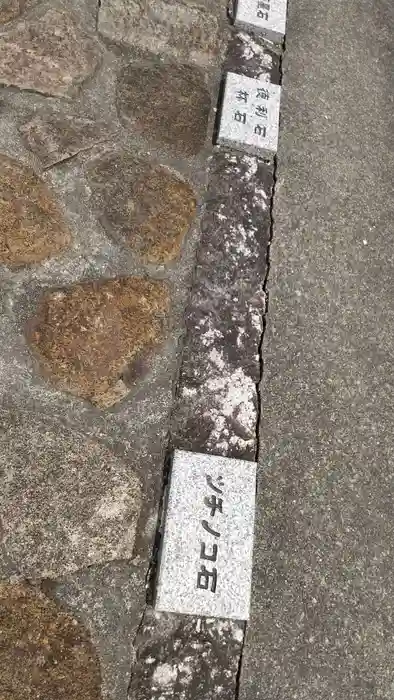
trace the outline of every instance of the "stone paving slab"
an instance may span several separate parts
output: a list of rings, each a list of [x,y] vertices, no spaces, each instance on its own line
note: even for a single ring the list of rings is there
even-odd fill
[[[171,0],[167,2],[156,0],[146,5],[136,0],[101,0],[98,16],[98,28],[103,37],[125,46],[137,47],[142,50],[166,55],[179,60],[204,65],[217,61],[225,47],[228,30],[225,21],[225,6],[216,5],[209,3]]]
[[[31,263],[41,261],[59,254],[71,244],[71,234],[69,228],[55,199],[43,180],[36,174],[32,168],[27,167],[22,163],[5,155],[0,155],[0,185],[2,196],[1,205],[0,244],[0,262],[12,268],[16,268]],[[16,203],[21,200],[25,201],[23,217],[18,216],[18,208]]]
[[[270,202],[272,183],[272,167],[252,156],[240,155],[225,150],[216,152],[210,164],[209,197],[202,222],[202,236],[199,248],[191,298],[186,311],[187,334],[184,347],[177,405],[174,415],[173,438],[175,445],[196,452],[206,452],[254,460],[256,447],[257,396],[256,389],[261,370],[259,352],[265,304],[264,277],[270,230]]]
[[[37,588],[26,583],[0,583],[0,624],[2,636],[2,643],[0,647],[0,687],[2,696],[18,700],[28,697],[39,697],[38,693],[49,700],[54,700],[64,697],[80,698],[80,700],[99,700],[101,696],[100,689],[100,673],[97,656],[85,628],[67,612],[61,610]]]
[[[76,432],[37,417],[34,413],[2,410],[0,416],[1,492],[0,501],[2,538],[0,560],[0,575],[4,577],[14,572],[26,578],[51,577],[102,561],[125,558],[131,558],[142,497],[139,478],[104,447]]]
[[[91,148],[101,141],[105,141],[113,131],[112,126],[103,120],[98,119],[91,113],[84,114],[70,107],[65,114],[63,104],[60,108],[54,105],[51,107],[43,108],[25,123],[20,126],[19,130],[22,135],[27,146],[40,160],[44,167],[47,168]]]
[[[70,96],[75,95],[77,89],[98,67],[101,56],[100,45],[94,35],[86,31],[84,26],[87,22],[82,5],[79,13],[69,12],[60,2],[57,7],[44,3],[31,11],[27,16],[23,16],[10,26],[0,31],[0,84],[39,92],[45,95]]]
[[[263,157],[275,156],[277,150],[279,131],[280,97],[281,86],[270,83],[262,84],[260,80],[230,72],[226,74],[221,112],[220,126],[218,130],[217,140],[218,144]]]

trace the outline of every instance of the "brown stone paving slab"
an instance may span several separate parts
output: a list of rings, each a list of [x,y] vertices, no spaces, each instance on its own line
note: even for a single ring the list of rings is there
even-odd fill
[[[178,256],[184,236],[187,232],[194,217],[196,209],[196,200],[192,188],[168,169],[144,162],[132,156],[111,156],[97,162],[87,170],[87,175],[92,191],[91,203],[99,213],[101,222],[110,235],[116,239],[120,236],[122,241],[134,249],[146,262],[163,263],[171,261]]]
[[[146,567],[144,562],[138,566],[126,561],[116,561],[100,566],[93,566],[62,578],[57,582],[45,580],[42,584],[46,594],[55,600],[82,622],[89,632],[100,661],[103,700],[118,700],[127,698],[127,690],[130,680],[130,671],[134,655],[134,638],[141,619],[141,611],[144,606],[145,579]]]
[[[165,318],[169,308],[169,292],[166,283],[134,277],[124,277],[116,279],[76,284],[70,287],[48,292],[41,297],[36,316],[28,322],[26,331],[30,346],[39,363],[41,371],[58,387],[104,408],[112,405],[130,392],[130,386],[148,367],[152,350],[164,340]]]
[[[101,699],[100,686],[100,674],[97,656],[86,631],[74,618],[59,609],[54,602],[32,587],[24,584],[13,585],[2,583],[0,587],[0,700],[97,700]]]
[[[226,620],[171,615],[164,613],[158,613],[148,608],[140,630],[136,664],[133,668],[128,700],[207,700],[215,698],[222,700],[235,700],[238,659],[242,646],[244,623]]]
[[[71,429],[38,414],[0,410],[0,578],[14,573],[28,578],[47,577],[53,578],[90,565],[132,556],[142,498],[140,482],[128,461],[117,457],[103,445],[75,429]]]
[[[101,34],[108,39],[132,48],[138,47],[153,53],[162,54],[179,60],[204,65],[218,61],[225,37],[217,14],[196,2],[173,0],[154,0],[148,3],[136,0],[101,0],[98,18],[98,27]],[[222,8],[224,15],[224,4]]]
[[[108,124],[91,116],[80,115],[73,113],[65,113],[64,108],[56,111],[52,109],[43,109],[31,119],[22,125],[19,129],[27,146],[41,161],[44,167],[49,167],[93,146],[106,138],[111,134],[112,130]]]
[[[174,414],[173,437],[176,446],[180,448],[254,460],[256,448],[257,400],[256,385],[259,381],[261,371],[259,353],[265,307],[264,285],[270,228],[270,203],[272,183],[272,168],[254,157],[218,151],[213,157],[210,170],[209,193],[202,222],[202,236],[198,251],[197,263],[190,303],[186,311],[187,336],[185,341],[178,395],[177,407]]]
[[[203,147],[206,140],[211,101],[203,73],[196,68],[185,64],[179,65],[172,63],[155,62],[136,62],[123,67],[118,78],[116,102],[119,116],[124,123],[138,129],[145,138],[155,143],[162,143],[176,153],[188,156],[197,154]]]
[[[33,90],[44,94],[62,96],[71,96],[73,89],[81,85],[85,79],[93,74],[100,60],[101,51],[97,40],[88,35],[81,27],[80,19],[64,9],[45,5],[32,14],[24,16],[10,27],[4,27],[0,34],[0,83],[26,90]]]
[[[35,173],[32,169],[17,161],[0,154],[0,262],[12,267],[17,267],[25,264],[36,263],[59,253],[70,244],[71,236],[61,214],[46,185]]]

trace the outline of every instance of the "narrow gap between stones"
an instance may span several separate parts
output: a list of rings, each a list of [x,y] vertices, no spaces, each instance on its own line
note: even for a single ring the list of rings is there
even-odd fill
[[[132,649],[134,653],[134,657],[131,662],[131,669],[127,691],[127,698],[131,697],[131,688],[133,680],[133,670],[136,665],[138,658],[138,639],[144,625],[145,617],[148,606],[146,602],[142,611],[140,620],[133,639],[132,642]]]
[[[146,606],[153,606],[154,600],[154,593],[158,568],[163,526],[163,519],[165,508],[166,498],[171,466],[172,447],[170,434],[168,432],[167,439],[167,447],[160,488],[160,498],[158,508],[157,523],[154,541],[153,543],[152,552],[145,579],[146,595]]]
[[[130,690],[133,679],[133,670],[138,659],[138,639],[141,632],[143,630],[145,618],[148,607],[153,607],[154,601],[154,596],[158,567],[163,525],[163,518],[167,493],[171,465],[172,445],[170,432],[168,432],[166,442],[167,446],[160,488],[160,498],[158,508],[156,530],[150,559],[145,577],[145,601],[138,626],[135,633],[132,645],[135,653],[135,657],[132,664],[128,689],[128,696],[130,696]]]
[[[270,214],[269,237],[266,256],[266,271],[263,283],[264,299],[264,306],[262,318],[262,331],[258,347],[259,365],[259,377],[256,383],[257,412],[256,421],[256,439],[255,462],[258,463],[260,455],[260,435],[262,415],[262,386],[264,370],[264,362],[263,351],[264,339],[267,325],[269,309],[269,294],[268,285],[271,262],[271,246],[273,238],[274,228],[274,215],[273,213],[277,180],[277,170],[278,162],[276,154],[273,161],[273,183],[270,201]],[[244,622],[243,639],[239,658],[235,688],[235,700],[240,700],[242,669],[248,623]],[[279,64],[279,85],[282,85],[283,71],[282,67],[285,50],[285,38],[282,43]]]
[[[54,168],[66,164],[75,159],[82,153],[85,153],[93,149],[98,146],[108,142],[110,139],[104,139],[100,140],[89,146],[83,147],[74,153],[70,155],[60,159],[50,165],[43,168],[43,172],[49,172]],[[110,137],[115,137],[118,135],[116,132]]]
[[[263,283],[264,301],[264,307],[262,317],[262,331],[258,347],[259,367],[259,377],[256,383],[257,408],[256,427],[256,440],[255,461],[258,462],[260,454],[260,435],[262,411],[262,385],[264,368],[263,349],[264,340],[267,324],[267,318],[269,311],[269,297],[268,282],[271,264],[270,255],[271,244],[273,239],[273,228],[274,224],[273,213],[274,200],[277,180],[277,157],[275,154],[273,164],[273,183],[270,204],[270,218],[269,237],[266,256],[266,272]]]
[[[275,155],[273,162],[273,183],[270,201],[270,218],[269,237],[266,256],[266,271],[263,283],[264,301],[264,308],[262,318],[262,331],[258,348],[259,364],[259,377],[256,383],[257,408],[256,431],[256,442],[255,461],[258,462],[260,454],[260,435],[262,412],[262,385],[264,369],[263,348],[264,340],[267,324],[267,319],[269,311],[269,294],[268,285],[271,263],[271,259],[270,254],[273,237],[274,221],[274,215],[273,213],[277,180],[277,155]],[[283,59],[286,47],[284,38],[281,47],[279,62],[279,85],[282,85],[283,73]]]

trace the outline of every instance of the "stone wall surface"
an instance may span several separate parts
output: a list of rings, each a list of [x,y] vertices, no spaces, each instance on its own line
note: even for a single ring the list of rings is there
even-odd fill
[[[145,611],[145,588],[156,528],[173,401],[180,362],[185,307],[202,230],[208,259],[217,264],[220,283],[224,289],[229,252],[231,275],[241,260],[231,241],[231,225],[226,246],[221,246],[213,203],[205,205],[209,163],[211,167],[211,202],[228,197],[231,180],[221,177],[233,156],[212,152],[212,133],[225,50],[231,34],[224,3],[106,0],[64,1],[6,0],[0,3],[0,612],[1,626],[0,697],[126,700],[133,665],[136,661],[129,697],[147,700],[168,681],[167,654],[184,637],[202,630],[192,621],[158,621],[151,610]],[[249,264],[240,267],[244,293],[236,308],[240,327],[247,316],[245,341],[252,337],[254,361],[246,360],[251,403],[238,411],[236,454],[253,454],[255,397],[262,289],[255,287],[256,264]],[[227,636],[234,652],[217,678],[235,678],[242,631],[238,626],[206,625],[202,639],[189,640],[207,651],[199,698],[209,698],[208,665],[223,657]],[[267,186],[259,201],[253,199],[247,173],[254,178],[258,165],[241,157],[240,172],[247,175],[241,186],[249,225],[266,208],[272,182],[271,168],[261,165],[259,179]],[[233,37],[238,52],[253,73],[269,74],[273,58],[255,42]],[[159,649],[164,629],[172,641],[149,667],[149,645],[143,628],[150,623],[155,630],[152,641]],[[186,660],[178,691],[170,697],[183,697],[189,679],[200,674],[200,664]],[[181,442],[192,406],[178,407],[173,429],[176,441]],[[265,227],[250,253],[255,261],[263,260],[268,239]],[[215,297],[207,268],[200,262],[198,274]],[[197,304],[188,311],[189,327],[202,317]],[[227,362],[227,350],[217,347],[214,362]],[[237,372],[242,348],[231,359],[231,376]],[[196,420],[203,420],[205,398],[200,395]],[[190,342],[183,376],[190,372]],[[159,682],[150,690],[152,673]],[[206,362],[196,350],[202,369]],[[223,312],[231,317],[228,303]]]

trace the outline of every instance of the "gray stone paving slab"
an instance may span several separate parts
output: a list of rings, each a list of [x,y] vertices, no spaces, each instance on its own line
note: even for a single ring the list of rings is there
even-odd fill
[[[4,578],[13,573],[27,577],[52,577],[107,560],[132,557],[142,497],[141,482],[129,466],[117,458],[104,446],[82,434],[64,427],[56,421],[51,424],[32,413],[14,410],[0,411],[0,496],[1,518],[0,577]]]
[[[277,150],[279,130],[280,98],[281,87],[277,85],[229,72],[226,77],[217,143],[257,155],[275,154]]]
[[[89,3],[80,4],[77,13],[71,5],[71,11],[61,3],[55,8],[52,3],[44,3],[36,8],[27,16],[5,27],[0,32],[0,83],[7,86],[15,87],[25,90],[33,90],[47,95],[68,96],[75,96],[77,88],[96,70],[100,63],[101,52],[99,43],[91,32]],[[62,37],[61,47],[58,39]]]
[[[234,25],[237,27],[260,33],[269,40],[276,42],[282,41],[285,35],[286,31],[287,0],[237,0]]]
[[[263,347],[262,417],[256,539],[251,619],[248,625],[240,685],[240,700],[364,700],[393,698],[393,608],[394,590],[393,543],[393,396],[394,279],[393,226],[393,134],[392,125],[393,5],[387,2],[301,0],[290,4],[284,63],[282,119],[268,289],[270,296],[267,333]]]
[[[113,131],[113,127],[101,120],[94,118],[93,114],[82,114],[77,110],[73,113],[64,114],[64,106],[59,110],[53,107],[41,110],[18,129],[28,147],[37,155],[45,168],[49,167],[61,161],[69,158],[81,151],[90,149],[99,142],[105,140]]]
[[[160,564],[156,603],[156,609],[161,611],[246,620],[249,616],[255,497],[255,465],[250,462],[177,450],[174,455],[171,469],[169,491]]]

